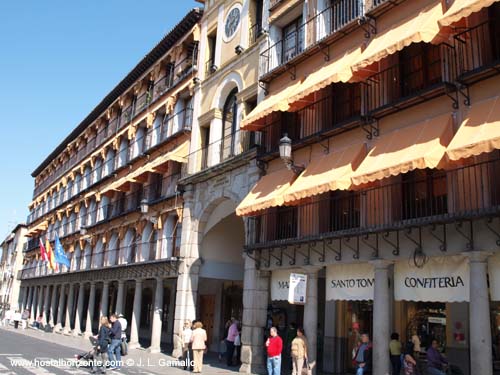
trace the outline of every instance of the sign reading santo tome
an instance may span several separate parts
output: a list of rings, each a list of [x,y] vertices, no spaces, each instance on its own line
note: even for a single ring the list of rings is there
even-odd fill
[[[306,302],[307,279],[307,275],[303,274],[295,273],[290,273],[289,287],[288,296],[288,302],[291,304],[305,304]]]
[[[469,265],[466,257],[462,256],[450,256],[446,257],[431,257],[428,261],[421,269],[406,261],[395,262],[394,273],[394,286],[395,300],[438,302],[464,302],[469,301],[470,290],[469,273]]]
[[[326,273],[326,300],[373,300],[374,290],[374,270],[372,265],[368,263],[358,263],[356,264],[340,264],[328,266]]]

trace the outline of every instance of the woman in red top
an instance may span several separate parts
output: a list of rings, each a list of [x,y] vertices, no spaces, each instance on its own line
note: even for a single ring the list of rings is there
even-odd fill
[[[277,329],[273,326],[270,330],[270,336],[267,340],[266,343],[268,359],[267,360],[267,365],[268,375],[281,375],[281,355],[283,347],[283,343],[282,338],[278,336]]]

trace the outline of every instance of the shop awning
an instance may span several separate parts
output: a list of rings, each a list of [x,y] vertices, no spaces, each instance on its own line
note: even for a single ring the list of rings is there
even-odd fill
[[[265,117],[273,112],[281,111],[285,112],[290,109],[289,98],[294,95],[302,84],[303,80],[296,79],[295,81],[285,88],[277,88],[262,101],[242,120],[240,128],[244,130],[259,130],[264,124]]]
[[[457,131],[450,143],[446,151],[448,158],[452,160],[457,160],[493,151],[500,148],[500,95],[492,98],[473,104],[470,109],[468,114]]]
[[[164,154],[157,157],[153,160],[118,180],[113,182],[103,189],[100,193],[103,194],[111,190],[116,190],[121,186],[128,182],[137,182],[138,178],[148,172],[153,172],[161,165],[169,161],[176,161],[182,163],[187,163],[188,156],[189,152],[189,141],[186,141],[172,150]]]
[[[284,201],[288,203],[334,190],[346,190],[352,185],[351,178],[353,172],[366,155],[366,144],[361,143],[342,148],[316,158],[310,163],[284,195]]]
[[[360,185],[411,171],[415,169],[436,168],[442,160],[448,145],[453,135],[452,123],[450,114],[444,114],[406,127],[393,130],[379,137],[375,141],[369,153],[352,176],[353,185]]]
[[[327,287],[326,294],[326,300],[373,300],[374,294],[374,266],[368,263],[355,263],[351,264],[338,264],[326,266],[326,283]]]
[[[428,43],[435,39],[439,34],[440,29],[437,21],[443,17],[443,11],[441,2],[434,2],[423,9],[417,14],[410,12],[405,13],[409,16],[403,18],[395,24],[390,24],[384,30],[379,30],[363,52],[358,61],[353,64],[352,69],[356,71],[360,70],[386,57],[399,51],[413,43],[425,42]]]
[[[454,0],[453,4],[448,8],[443,17],[439,20],[439,24],[443,27],[448,26],[452,24],[461,20],[462,18],[467,17],[471,14],[479,11],[484,8],[488,7],[494,3],[499,0]]]
[[[26,237],[31,237],[40,233],[41,232],[46,231],[48,227],[48,220],[46,220],[41,222],[32,228],[27,232]]]
[[[347,82],[354,76],[351,68],[352,62],[359,60],[361,53],[361,48],[359,47],[348,51],[342,49],[336,50],[340,52],[337,56],[332,56],[329,64],[316,70],[308,76],[294,94],[289,97],[288,103],[292,104],[297,102],[313,93],[322,89],[333,83],[342,82]]]
[[[425,265],[421,268],[417,267],[406,260],[396,262],[394,268],[394,294],[395,300],[417,301],[430,302],[465,302],[469,301],[470,290],[469,263],[467,258],[463,256],[448,256],[444,257],[431,257]]]
[[[294,181],[296,178],[296,174],[292,171],[285,168],[268,174],[262,177],[238,206],[236,209],[236,214],[240,216],[244,216],[267,208],[279,206],[284,204],[284,194]]]

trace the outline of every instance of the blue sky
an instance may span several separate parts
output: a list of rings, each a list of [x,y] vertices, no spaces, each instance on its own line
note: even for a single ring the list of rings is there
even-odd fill
[[[202,5],[192,0],[150,0],[142,2],[127,0],[93,0],[79,1],[57,0],[43,1],[33,0],[0,1],[0,173],[0,243],[17,222],[26,220],[28,212],[27,206],[31,200],[34,182],[31,173],[64,138],[133,67],[190,9]]]

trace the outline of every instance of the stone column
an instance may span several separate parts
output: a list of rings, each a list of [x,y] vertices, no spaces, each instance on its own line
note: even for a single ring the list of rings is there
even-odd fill
[[[39,288],[39,292],[37,300],[38,308],[36,319],[40,315],[44,315],[44,310],[43,312],[44,304],[44,287],[42,284]]]
[[[21,312],[22,312],[27,308],[28,298],[29,287],[24,287],[23,290],[23,297],[22,301]]]
[[[90,284],[90,290],[88,306],[86,322],[85,337],[88,337],[93,335],[92,327],[94,311],[95,309],[95,303],[96,285],[94,281],[93,280]]]
[[[69,286],[69,290],[68,299],[66,305],[66,316],[64,330],[64,334],[68,334],[71,330],[71,317],[73,309],[74,299],[74,294],[75,284],[70,282]]]
[[[270,284],[269,280],[271,272],[256,270],[255,261],[245,255],[245,263],[243,301],[243,316],[241,340],[242,346],[241,359],[242,365],[239,371],[247,374],[256,373],[266,373],[266,367],[264,354],[264,344],[263,339],[265,332],[267,316],[268,297]]]
[[[45,288],[44,300],[43,315],[43,324],[44,326],[48,324],[50,320],[49,313],[50,306],[49,305],[50,301],[49,296],[50,298],[50,285],[46,285]]]
[[[310,366],[311,366],[313,375],[316,373],[317,361],[317,338],[318,316],[318,274],[319,268],[307,268],[307,284],[306,303],[304,307],[304,328],[308,341],[308,358]]]
[[[109,303],[109,280],[108,282],[107,280],[103,282],[102,296],[101,301],[100,317],[104,316],[108,317]]]
[[[135,289],[133,307],[133,311],[131,323],[131,327],[130,340],[129,347],[133,349],[133,348],[137,348],[140,346],[139,341],[139,331],[141,315],[142,290],[142,280],[137,278],[135,285]]]
[[[57,298],[56,300],[57,294],[57,285],[53,285],[52,287],[51,302],[50,312],[49,321],[49,325],[50,323],[53,327],[56,325],[57,321],[57,317],[56,313],[57,307]]]
[[[175,312],[175,297],[176,281],[174,280],[169,286],[169,301],[168,305],[167,334],[167,342],[171,344],[172,343],[173,333],[173,328]]]
[[[65,285],[61,283],[60,290],[59,300],[58,307],[57,322],[55,328],[57,330],[61,330],[64,310],[65,290]]]
[[[28,289],[28,294],[27,303],[25,307],[25,309],[31,310],[31,306],[33,297],[33,287],[29,286]]]
[[[124,289],[125,280],[118,280],[118,286],[115,312],[118,314],[123,314],[124,310]]]
[[[78,337],[81,333],[81,325],[83,317],[83,310],[84,300],[85,290],[85,286],[83,282],[80,282],[79,286],[78,297],[76,314],[75,319],[75,327],[73,331],[73,335]]]
[[[390,361],[388,347],[390,336],[390,313],[391,297],[389,285],[389,268],[392,262],[380,259],[370,261],[374,267],[375,278],[374,289],[373,320],[373,375],[388,375],[390,372]]]
[[[483,375],[492,375],[492,345],[491,334],[490,311],[487,278],[487,259],[492,253],[476,251],[468,252],[470,267],[470,300],[469,307],[470,341],[470,365],[475,373]]]
[[[31,306],[31,318],[34,322],[36,320],[37,316],[36,317],[37,311],[37,305],[38,291],[38,287],[36,286],[34,286],[33,292],[33,296]]]
[[[164,293],[163,279],[159,277],[156,280],[156,285],[154,303],[154,307],[152,323],[152,328],[151,345],[148,351],[152,353],[157,353],[161,352],[160,343],[161,345],[162,325],[163,301],[163,291]]]

